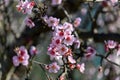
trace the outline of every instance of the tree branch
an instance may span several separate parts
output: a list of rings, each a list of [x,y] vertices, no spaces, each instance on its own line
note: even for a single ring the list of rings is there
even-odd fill
[[[33,61],[35,60],[31,61],[39,65],[43,71],[44,71],[47,78],[47,80],[53,80],[49,77],[51,76],[47,76],[49,75],[47,74],[44,67],[42,66],[46,66],[46,64],[38,62],[39,61]]]
[[[96,56],[101,57],[103,59],[104,59],[110,63],[115,65],[119,67],[120,67],[120,65],[110,60],[103,55],[101,54],[96,54]]]

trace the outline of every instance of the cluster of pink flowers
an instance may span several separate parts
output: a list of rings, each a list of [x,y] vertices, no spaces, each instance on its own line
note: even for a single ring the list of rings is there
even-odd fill
[[[14,66],[19,66],[21,64],[25,66],[27,66],[29,63],[29,59],[30,57],[27,50],[24,46],[21,46],[17,48],[16,47],[15,52],[17,55],[13,56],[13,62]],[[30,53],[32,55],[30,56],[35,55],[38,53],[36,47],[32,46],[30,49]]]
[[[78,64],[76,59],[75,58],[73,54],[73,52],[71,48],[74,47],[76,49],[81,49],[80,45],[80,41],[78,37],[77,36],[74,32],[75,28],[79,27],[81,23],[81,19],[80,17],[76,18],[73,22],[65,22],[61,24],[60,19],[50,16],[51,17],[45,16],[44,15],[43,20],[47,23],[48,27],[52,28],[52,37],[51,42],[48,48],[48,53],[46,53],[50,56],[50,60],[55,61],[48,65],[44,64],[45,65],[45,69],[49,71],[51,73],[57,73],[61,68],[61,66],[65,68],[69,68],[70,70],[76,69],[80,71],[82,73],[84,73],[85,69],[85,65],[84,63]],[[24,66],[28,66],[29,64],[29,60],[30,62],[32,58],[29,56],[33,56],[37,54],[38,52],[38,51],[35,46],[31,46],[29,51],[24,47],[26,46],[21,46],[17,48],[16,47],[15,52],[18,55],[13,56],[12,61],[13,59],[13,65],[15,66],[19,66],[20,64]],[[24,21],[29,28],[31,28],[35,27],[35,23],[31,20],[33,20],[31,16],[30,15],[31,14],[33,9],[35,5],[35,3],[34,1],[24,0],[19,0],[19,2],[17,6],[16,6],[18,10],[24,14],[27,14],[30,16],[24,19],[26,20]],[[120,44],[115,41],[111,40],[107,40],[109,41],[105,41],[105,45],[106,51],[110,51],[117,50],[117,56],[119,56],[120,54]],[[86,58],[90,58],[90,57],[95,55],[96,54],[96,50],[93,48],[89,46],[88,46],[86,50],[83,52],[85,52],[84,55]],[[114,6],[118,1],[119,0],[108,0],[110,1],[104,0],[103,3],[105,6],[105,7],[109,6],[108,2],[112,4],[109,4]],[[62,2],[62,0],[51,0],[51,5],[53,6],[57,6],[61,4]],[[64,80],[64,76],[60,76],[60,80]],[[102,70],[102,67],[98,68],[101,70]]]
[[[31,14],[32,12],[33,7],[35,6],[35,2],[33,1],[30,2],[29,0],[19,0],[19,2],[17,6],[16,6],[18,10],[19,11],[25,14],[28,13],[26,14]],[[35,26],[35,25],[31,18],[29,17],[28,16],[25,20],[25,24],[30,28],[36,27]]]
[[[16,6],[18,10],[19,11],[25,14],[27,14],[25,13],[31,14],[32,8],[34,7],[35,3],[34,1],[29,2],[29,0],[19,0],[19,2],[17,6]]]
[[[51,59],[55,58],[56,56],[60,56],[60,55],[64,56],[69,52],[70,48],[67,46],[71,46],[75,43],[79,49],[80,45],[80,42],[79,41],[72,33],[74,30],[73,25],[70,23],[66,22],[62,25],[60,24],[57,23],[59,23],[59,19],[51,17],[49,17],[46,21],[48,24],[48,26],[52,27],[53,31],[54,29],[53,35],[52,42],[49,47],[48,50],[48,54],[50,55]],[[72,54],[70,53],[69,53],[70,55]]]
[[[73,33],[74,29],[74,27],[78,27],[80,25],[81,19],[82,18],[76,18],[73,24],[68,22],[66,22],[62,24],[60,24],[60,19],[55,18],[53,17],[49,17],[45,16],[44,18],[43,16],[44,21],[48,24],[49,28],[50,26],[53,30],[53,35],[51,43],[48,49],[48,55],[49,55],[51,60],[55,59],[59,57],[65,58],[67,59],[67,63],[69,63],[68,67],[72,69],[76,67],[77,67],[78,70],[78,67],[77,66],[78,64],[76,66],[76,61],[73,57],[72,51],[70,47],[70,46],[74,45],[76,47],[74,48],[79,48],[80,46],[80,42],[75,36]],[[83,67],[79,67],[79,68],[82,73],[85,71],[83,70],[85,69],[81,70],[84,66]],[[55,72],[53,71],[48,71],[51,72]],[[50,68],[50,70],[54,70],[52,69]],[[58,68],[56,71],[59,70]],[[54,68],[56,68],[55,66]]]

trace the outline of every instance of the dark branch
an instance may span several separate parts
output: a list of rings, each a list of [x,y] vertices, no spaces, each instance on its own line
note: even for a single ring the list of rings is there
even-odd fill
[[[110,63],[115,65],[119,67],[120,67],[120,65],[110,60],[103,55],[101,54],[96,54],[96,56],[101,57],[103,59],[104,59]]]

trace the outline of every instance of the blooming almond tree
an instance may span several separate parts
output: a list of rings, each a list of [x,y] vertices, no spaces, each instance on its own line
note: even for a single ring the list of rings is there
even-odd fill
[[[22,0],[14,1],[4,0],[0,2],[0,28],[1,26],[0,36],[0,65],[1,72],[0,76],[1,80],[33,80],[31,79],[40,80],[93,80],[93,78],[97,80],[120,80],[120,58],[119,60],[120,52],[120,45],[119,24],[120,16],[119,11],[120,13],[119,0],[105,0],[97,2],[97,0],[90,1],[78,0]],[[16,16],[15,18],[21,18],[17,15],[23,15],[24,19],[22,24],[21,19],[17,21],[13,20],[12,16]],[[9,9],[9,5],[15,3],[13,6],[16,7],[16,10]],[[15,25],[20,21],[21,26],[17,25],[20,28],[11,27]],[[15,11],[15,15],[8,13],[11,11]],[[1,27],[2,23],[3,21],[3,27]],[[36,79],[37,76],[40,79]],[[12,19],[14,22],[12,24]],[[10,67],[7,69],[8,65]],[[40,71],[39,69],[40,66]]]

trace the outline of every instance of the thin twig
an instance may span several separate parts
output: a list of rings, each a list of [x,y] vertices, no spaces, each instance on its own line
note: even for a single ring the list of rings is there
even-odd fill
[[[95,55],[104,59],[110,63],[115,65],[119,67],[120,67],[120,65],[110,60],[103,55],[101,54],[97,54]]]
[[[64,63],[63,67],[63,71],[59,76],[57,80],[59,80],[60,77],[65,77],[68,73],[67,72],[68,70],[66,65],[65,62],[64,58],[62,58],[62,59]],[[67,77],[66,76],[66,78],[67,78]]]
[[[70,15],[69,15],[67,10],[63,7],[62,6],[62,10],[63,10],[65,14],[68,19],[69,22],[72,22],[72,19],[70,17]],[[74,33],[77,38],[80,39],[76,30],[74,30]]]
[[[90,19],[93,23],[94,19],[90,11],[91,9],[90,10],[90,5],[88,1],[87,5],[88,3],[88,14],[90,18]]]
[[[67,11],[63,6],[62,9],[67,17],[69,22],[73,22],[72,21],[69,14],[68,13]]]
[[[44,71],[47,78],[47,80],[53,80],[49,77],[51,76],[47,76],[49,75],[47,74],[44,67],[42,66],[46,66],[46,64],[38,62],[39,61],[33,61],[35,60],[31,61],[39,65],[43,71]]]

